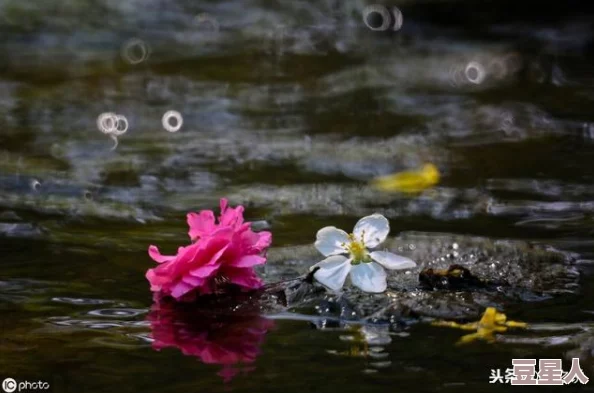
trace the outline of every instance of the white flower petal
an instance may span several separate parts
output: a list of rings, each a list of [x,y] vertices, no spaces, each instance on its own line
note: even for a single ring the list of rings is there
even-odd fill
[[[406,257],[394,254],[390,252],[384,251],[374,251],[369,254],[372,259],[377,262],[384,266],[385,268],[393,270],[411,269],[417,266],[414,261]]]
[[[351,260],[339,255],[331,256],[313,266],[312,268],[319,266],[319,268],[314,274],[314,278],[323,285],[335,291],[341,289],[351,268]]]
[[[363,234],[363,241],[366,247],[373,248],[383,242],[387,237],[390,231],[389,222],[383,215],[377,213],[372,215],[361,218],[356,224],[353,233],[358,241],[360,240]]]
[[[317,267],[330,267],[335,266],[334,263],[339,263],[339,264],[347,260],[347,257],[346,257],[342,255],[335,255],[327,258],[311,266],[309,269],[310,272],[314,270]]]
[[[315,246],[324,256],[327,256],[341,254],[347,252],[341,244],[348,244],[350,240],[346,232],[330,225],[321,229],[317,232]]]
[[[353,284],[362,290],[367,292],[380,293],[385,291],[387,287],[386,274],[382,266],[374,262],[362,263],[352,267],[350,276]]]

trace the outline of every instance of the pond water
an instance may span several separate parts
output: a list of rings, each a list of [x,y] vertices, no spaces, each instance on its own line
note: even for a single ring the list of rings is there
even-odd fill
[[[0,1],[0,201],[0,378],[48,382],[54,392],[265,392],[504,391],[510,384],[489,382],[492,370],[508,370],[517,359],[560,359],[566,372],[577,357],[586,376],[594,378],[594,165],[594,33],[592,4],[570,0],[550,6],[537,2],[439,0],[387,2],[389,27],[363,16],[373,3],[361,1],[230,0],[220,1],[158,0],[61,0],[56,2]],[[246,219],[274,234],[267,264],[258,271],[268,285],[300,277],[322,258],[313,247],[317,230],[329,224],[349,231],[360,217],[377,212],[390,219],[391,231],[386,248],[416,260],[418,268],[390,275],[386,294],[366,294],[347,286],[341,295],[284,284],[279,292],[186,307],[154,302],[144,273],[155,265],[146,253],[153,243],[167,255],[187,242],[186,212],[217,208],[222,197],[246,207]],[[502,331],[493,342],[478,340],[459,346],[460,337],[472,332],[431,324],[438,319],[466,323],[479,320],[488,306],[529,327]],[[418,194],[387,193],[369,185],[378,176],[421,167],[432,162],[441,174],[439,184]],[[417,281],[422,268],[444,268],[459,263],[490,286],[483,288],[421,289]],[[109,112],[126,117],[118,136],[98,130],[97,116]],[[163,127],[162,116],[174,110],[182,117]],[[592,389],[578,382],[563,389]]]

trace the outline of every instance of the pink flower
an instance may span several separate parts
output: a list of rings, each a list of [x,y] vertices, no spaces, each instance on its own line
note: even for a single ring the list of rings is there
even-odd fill
[[[148,249],[150,257],[160,265],[147,271],[146,276],[151,285],[151,291],[171,296],[179,300],[190,295],[214,293],[224,285],[232,284],[247,290],[259,289],[263,284],[252,268],[266,262],[265,251],[272,241],[271,232],[252,232],[250,222],[243,222],[243,206],[229,209],[226,199],[221,199],[221,214],[217,223],[212,211],[205,210],[198,213],[189,213],[187,219],[190,229],[189,234],[193,243],[184,247],[179,247],[177,254],[172,256],[162,255],[156,246],[152,245]]]
[[[224,366],[218,374],[228,381],[239,372],[234,366],[238,364],[252,364],[260,352],[260,348],[268,331],[274,327],[274,322],[256,314],[216,313],[209,308],[199,307],[195,304],[181,303],[157,298],[147,318],[151,325],[151,333],[154,340],[152,345],[155,350],[160,350],[167,347],[176,347],[185,355],[197,357],[203,362],[209,364],[219,364]]]

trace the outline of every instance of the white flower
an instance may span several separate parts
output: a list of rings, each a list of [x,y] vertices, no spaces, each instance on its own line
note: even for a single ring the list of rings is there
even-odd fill
[[[377,251],[369,252],[368,248],[375,248],[386,239],[390,231],[388,219],[379,214],[374,214],[358,220],[354,228],[353,233],[349,235],[344,231],[332,226],[323,228],[318,231],[315,246],[327,258],[311,267],[310,271],[319,266],[319,269],[313,274],[317,281],[336,292],[343,286],[347,276],[350,272],[351,283],[364,291],[378,293],[385,291],[387,287],[385,268],[395,270],[415,268],[417,263],[408,258],[385,251]],[[339,254],[347,254],[348,258],[344,256]]]

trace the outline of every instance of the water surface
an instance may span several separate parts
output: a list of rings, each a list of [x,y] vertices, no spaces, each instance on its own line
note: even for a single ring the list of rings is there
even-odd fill
[[[68,1],[49,3],[6,0],[0,6],[0,248],[3,252],[0,281],[0,377],[49,381],[56,392],[177,392],[186,390],[256,392],[460,391],[503,391],[507,386],[488,383],[491,369],[509,369],[513,358],[560,358],[566,370],[577,356],[587,377],[594,376],[592,245],[594,201],[594,94],[592,6],[572,0],[548,8],[538,2],[499,1],[480,6],[472,1],[409,1],[385,5],[398,6],[404,18],[401,30],[373,31],[362,22],[366,2],[360,1]],[[342,299],[319,291],[286,307],[273,301],[248,312],[213,308],[186,310],[154,305],[144,273],[154,265],[147,255],[148,244],[157,244],[166,254],[186,242],[186,211],[217,208],[221,196],[246,206],[246,217],[274,235],[268,263],[260,272],[268,284],[302,275],[321,258],[312,246],[317,229],[330,224],[349,230],[360,217],[377,211],[390,219],[392,232],[387,247],[417,260],[418,269],[390,276],[388,294],[368,296],[348,288]],[[456,347],[463,331],[431,326],[428,317],[476,321],[488,305],[536,328],[506,332],[493,344],[478,342]],[[443,267],[460,262],[481,278],[506,280],[499,291],[417,291],[417,275],[423,267]],[[418,167],[427,162],[435,163],[443,174],[439,185],[418,196],[377,192],[367,183],[375,176]],[[97,129],[96,118],[105,111],[124,115],[130,126],[115,142]],[[165,131],[160,117],[170,109],[184,116],[180,131]],[[196,358],[197,347],[211,349],[211,358]],[[171,344],[155,351],[154,339]]]

